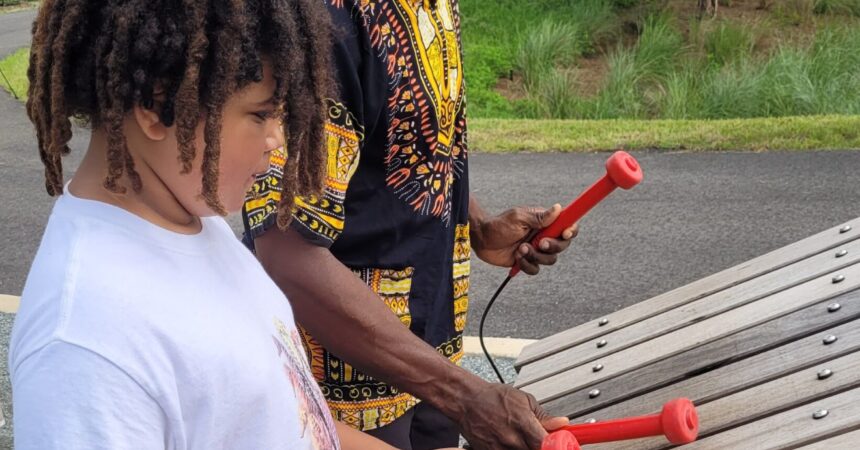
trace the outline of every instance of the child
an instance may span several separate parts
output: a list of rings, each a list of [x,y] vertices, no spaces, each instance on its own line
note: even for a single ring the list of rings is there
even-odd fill
[[[328,61],[319,49],[327,47],[327,12],[317,0],[117,0],[111,1],[45,0],[33,28],[27,111],[35,126],[49,194],[58,196],[26,284],[9,351],[17,449],[333,449],[346,448],[391,448],[346,427],[336,427],[309,369],[287,300],[220,216],[239,209],[257,174],[267,169],[270,152],[285,140],[290,153],[283,182],[287,194],[277,209],[288,218],[294,194],[313,194],[321,184],[325,161],[322,151],[323,100],[331,88]],[[75,177],[64,186],[61,161],[72,133],[70,117],[78,117],[91,125],[91,142]]]

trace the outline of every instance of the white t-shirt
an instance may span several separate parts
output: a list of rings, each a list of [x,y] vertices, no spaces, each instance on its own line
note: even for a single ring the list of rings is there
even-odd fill
[[[76,198],[67,193],[57,200],[26,283],[11,339],[9,364],[13,387],[15,444],[17,449],[339,449],[330,413],[311,374],[288,301],[250,252],[240,244],[223,218],[203,218],[203,230],[195,235],[182,235],[160,228],[130,213],[104,203]]]

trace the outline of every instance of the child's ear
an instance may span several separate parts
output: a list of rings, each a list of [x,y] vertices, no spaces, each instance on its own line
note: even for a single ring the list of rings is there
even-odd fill
[[[161,141],[167,137],[167,128],[161,120],[156,109],[148,109],[140,105],[134,105],[133,112],[135,121],[145,136],[154,141]]]

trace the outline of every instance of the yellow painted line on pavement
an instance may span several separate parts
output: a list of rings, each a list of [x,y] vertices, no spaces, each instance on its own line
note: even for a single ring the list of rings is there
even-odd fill
[[[493,356],[498,357],[517,358],[524,347],[537,341],[529,339],[485,337],[484,341],[488,351]],[[476,336],[464,336],[464,352],[467,354],[483,354],[478,337]]]
[[[530,339],[487,337],[485,343],[490,354],[496,357],[500,357],[517,358],[524,347],[537,341]],[[20,297],[11,295],[0,294],[0,313],[17,313],[20,305]],[[464,352],[467,354],[481,354],[483,353],[477,336],[464,336]]]
[[[0,313],[17,313],[20,305],[20,297],[10,295],[0,294]]]

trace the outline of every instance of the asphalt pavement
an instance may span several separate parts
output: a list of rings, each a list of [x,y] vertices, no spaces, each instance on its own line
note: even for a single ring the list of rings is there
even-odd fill
[[[28,46],[30,43],[32,22],[36,15],[36,9],[30,9],[11,13],[0,14],[0,58],[4,57],[9,54],[20,48]]]

